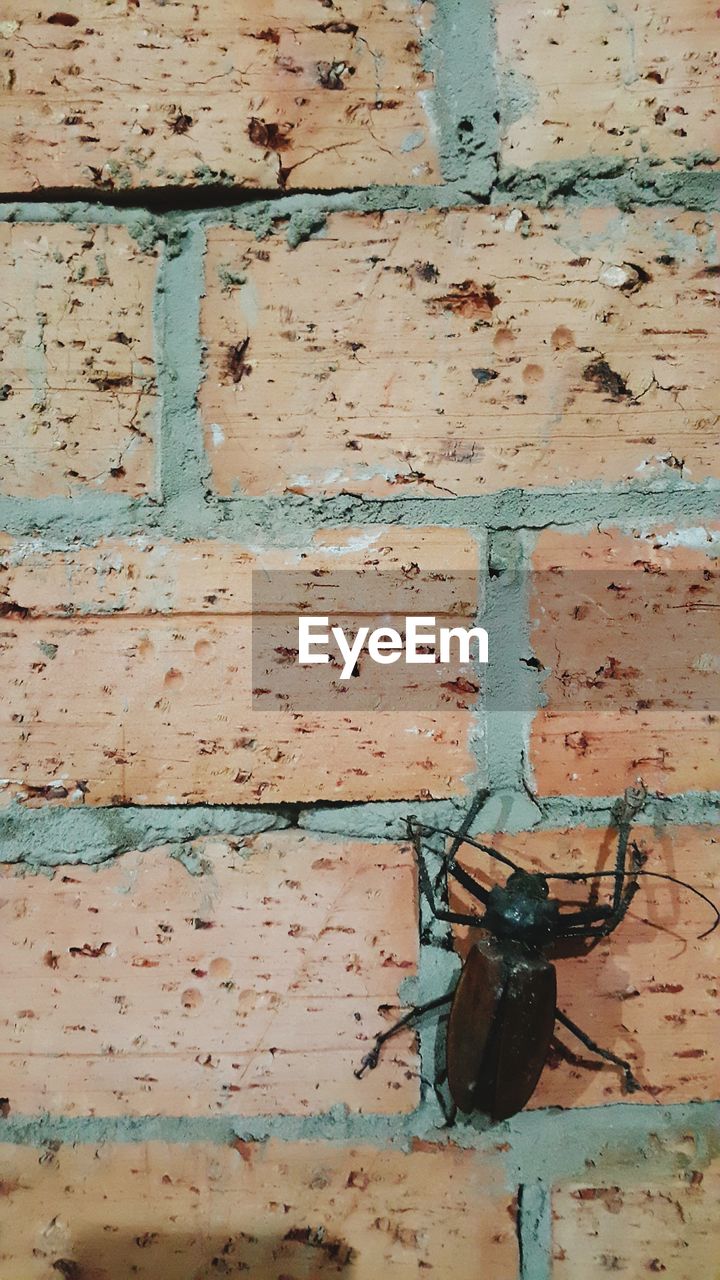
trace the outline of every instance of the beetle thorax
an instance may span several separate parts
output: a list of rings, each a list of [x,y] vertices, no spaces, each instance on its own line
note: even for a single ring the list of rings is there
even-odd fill
[[[540,947],[549,941],[555,932],[558,916],[558,901],[548,898],[548,884],[543,876],[522,871],[512,873],[505,886],[496,886],[490,891],[488,907],[482,924],[496,937],[512,939]]]

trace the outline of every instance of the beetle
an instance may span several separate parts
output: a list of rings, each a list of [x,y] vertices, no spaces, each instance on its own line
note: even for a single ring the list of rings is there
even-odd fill
[[[408,825],[418,864],[420,885],[434,918],[478,930],[453,991],[415,1008],[379,1036],[355,1073],[358,1078],[377,1065],[383,1043],[427,1012],[450,1004],[447,1029],[446,1078],[455,1108],[465,1113],[480,1111],[497,1121],[511,1117],[527,1104],[540,1078],[557,1022],[571,1032],[586,1048],[621,1069],[627,1093],[640,1089],[630,1063],[597,1043],[556,1006],[556,970],[546,953],[561,940],[599,939],[610,935],[622,922],[638,889],[640,876],[650,876],[684,885],[714,908],[717,920],[701,937],[714,930],[720,918],[716,905],[696,888],[663,873],[644,870],[645,857],[630,839],[633,820],[645,804],[646,790],[642,786],[627,789],[620,805],[614,870],[595,872],[538,873],[525,870],[506,854],[467,835],[480,803],[473,804],[458,832],[445,831],[410,819]],[[422,838],[428,835],[451,837],[450,852],[440,855],[446,871],[484,907],[484,915],[459,913],[439,906],[421,852]],[[606,876],[615,878],[611,902],[602,905],[590,900],[582,907],[563,910],[561,902],[550,895],[549,880],[580,882]],[[505,884],[485,889],[457,862],[456,855],[464,842],[511,869]]]

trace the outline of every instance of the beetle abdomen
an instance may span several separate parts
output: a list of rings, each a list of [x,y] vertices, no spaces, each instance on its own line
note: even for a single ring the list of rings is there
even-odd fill
[[[521,1110],[532,1095],[543,1068],[555,1024],[556,990],[555,969],[542,955],[529,953],[515,944],[484,937],[476,942],[468,954],[455,991],[448,1024],[447,1041],[448,1082],[454,1101],[462,1112],[481,1111],[498,1120],[506,1118]]]

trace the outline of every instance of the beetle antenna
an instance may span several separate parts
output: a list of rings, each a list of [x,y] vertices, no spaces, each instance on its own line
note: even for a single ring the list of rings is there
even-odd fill
[[[455,853],[445,855],[452,860],[459,849],[460,845],[464,843],[486,853],[491,857],[518,872],[523,869],[506,855],[494,848],[478,841],[466,834],[458,842],[458,832],[413,821],[413,826],[419,831],[434,835],[441,835],[452,839]]]
[[[716,917],[712,926],[699,935],[697,939],[702,939],[714,931],[720,922],[720,910],[710,898],[694,886],[668,874],[638,869],[624,872],[610,871],[558,873],[549,873],[545,875],[546,880],[559,879],[574,882],[602,877],[637,877],[642,876],[663,879],[689,890],[710,906]]]

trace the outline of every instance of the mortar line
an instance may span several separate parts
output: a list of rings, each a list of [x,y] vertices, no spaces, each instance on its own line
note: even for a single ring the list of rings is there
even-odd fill
[[[445,179],[451,182],[462,182],[468,190],[486,191],[488,170],[496,181],[499,149],[499,121],[497,79],[494,68],[495,40],[494,6],[491,0],[436,0],[433,20],[423,42],[424,62],[434,74],[432,101],[436,114],[442,172]]]
[[[407,839],[406,820],[413,814],[430,824],[456,830],[460,826],[471,799],[470,795],[434,801],[361,801],[349,804],[327,802],[318,804],[145,806],[45,806],[29,809],[16,800],[0,811],[0,863],[21,865],[26,871],[83,863],[98,865],[127,853],[166,845],[185,845],[204,836],[241,836],[290,829],[309,835],[381,842]],[[595,830],[610,825],[618,797],[535,797],[529,810],[526,791],[504,796],[507,806],[498,816],[496,797],[491,793],[472,823],[471,835],[502,831],[509,834],[588,827]],[[648,798],[638,823],[661,832],[671,826],[720,826],[720,791]]]
[[[525,490],[518,487],[493,493],[442,498],[427,497],[374,499],[349,494],[323,498],[288,495],[264,498],[216,499],[211,493],[195,395],[201,374],[198,333],[186,315],[183,322],[186,332],[175,337],[176,352],[159,373],[165,400],[161,447],[165,452],[162,477],[168,491],[170,510],[166,513],[156,501],[113,495],[82,494],[68,498],[19,499],[0,496],[0,529],[19,538],[45,534],[78,545],[88,545],[104,537],[134,536],[163,529],[170,537],[179,526],[188,535],[182,519],[193,493],[199,504],[195,524],[198,535],[238,542],[249,539],[290,546],[327,527],[359,525],[437,526],[495,531],[550,528],[577,529],[606,523],[631,530],[639,521],[653,526],[716,518],[720,509],[720,482],[711,480],[695,485],[671,482],[665,486]],[[166,452],[174,440],[185,456],[172,468]],[[158,325],[167,323],[167,302],[160,296],[156,309]],[[188,364],[181,369],[181,385],[176,385],[175,370],[182,351],[188,349]],[[177,401],[180,415],[173,418],[172,408]]]
[[[494,1156],[505,1172],[508,1189],[537,1180],[537,1152],[540,1147],[544,1156],[543,1176],[547,1186],[570,1180],[597,1186],[618,1171],[640,1183],[645,1172],[650,1179],[694,1164],[685,1154],[672,1151],[672,1140],[697,1138],[696,1163],[701,1166],[712,1158],[720,1135],[720,1101],[669,1104],[619,1103],[560,1111],[548,1109],[521,1112],[510,1120],[490,1126],[481,1119],[439,1130],[417,1111],[407,1116],[349,1112],[342,1104],[309,1116],[268,1115],[182,1116],[79,1116],[9,1113],[2,1121],[2,1141],[19,1145],[38,1146],[56,1141],[78,1143],[165,1141],[171,1143],[208,1142],[225,1143],[238,1136],[247,1141],[330,1141],[341,1145],[366,1142],[379,1148],[389,1145],[411,1150],[414,1138]],[[647,1147],[653,1161],[643,1167],[643,1147]]]
[[[539,692],[534,673],[522,663],[523,655],[530,656],[532,652],[529,615],[530,575],[525,571],[526,550],[523,531],[496,531],[491,538],[487,584],[488,606],[484,615],[490,636],[510,636],[509,643],[496,645],[494,661],[489,664],[488,673],[486,725],[487,729],[487,773],[491,793],[521,793],[525,788],[525,769],[532,719],[539,705]]]
[[[201,227],[186,229],[176,253],[164,250],[158,274],[153,314],[156,337],[156,360],[161,401],[161,424],[159,444],[159,480],[163,504],[159,523],[163,530],[184,537],[196,537],[207,533],[209,518],[206,502],[210,469],[206,455],[197,398],[203,376],[200,322],[200,304],[205,291],[204,274],[205,234]]]
[[[520,1280],[551,1280],[551,1265],[552,1231],[550,1190],[542,1181],[535,1181],[520,1184],[518,1191],[518,1238],[520,1254]]]
[[[524,169],[504,168],[497,175],[494,158],[476,157],[470,180],[462,178],[427,186],[370,184],[364,187],[338,190],[262,193],[234,204],[212,205],[155,212],[142,204],[142,191],[136,192],[137,203],[129,206],[97,199],[97,193],[88,191],[88,198],[34,200],[29,193],[9,197],[0,193],[0,221],[21,223],[56,222],[85,225],[106,223],[125,226],[144,249],[163,237],[171,244],[186,228],[229,224],[254,231],[259,237],[272,233],[274,224],[307,212],[418,210],[467,208],[477,204],[522,204],[529,208],[614,206],[622,210],[662,205],[680,210],[714,211],[720,208],[720,172],[694,169],[668,170],[655,159],[631,162],[620,158],[588,156],[571,161],[545,164]],[[463,0],[448,0],[458,6]]]

